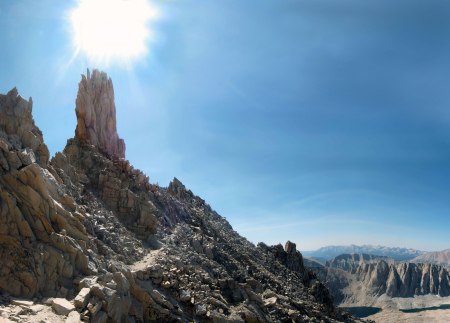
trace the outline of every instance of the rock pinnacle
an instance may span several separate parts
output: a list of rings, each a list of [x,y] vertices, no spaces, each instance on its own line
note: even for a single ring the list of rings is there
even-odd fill
[[[91,75],[89,70],[87,70],[87,75],[82,75],[82,79],[79,83],[79,88],[76,100],[76,106],[77,126],[75,132],[75,137],[80,140],[86,142],[95,146],[104,153],[113,158],[125,158],[125,144],[123,140],[118,137],[116,126],[116,111],[114,99],[114,91],[111,79],[103,72],[96,70]]]

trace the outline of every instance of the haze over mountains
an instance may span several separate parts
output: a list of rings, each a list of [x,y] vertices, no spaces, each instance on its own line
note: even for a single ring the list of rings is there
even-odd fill
[[[448,266],[450,265],[450,249],[445,249],[447,250],[432,252],[428,252],[418,256],[416,258],[412,259],[412,262],[417,262],[438,264]]]
[[[316,250],[310,251],[302,251],[302,254],[305,256],[313,257],[324,260],[329,260],[343,254],[365,254],[389,257],[399,261],[409,260],[424,254],[426,252],[410,248],[392,247],[365,245],[357,246],[359,245],[350,245],[348,246],[328,246],[320,248]]]

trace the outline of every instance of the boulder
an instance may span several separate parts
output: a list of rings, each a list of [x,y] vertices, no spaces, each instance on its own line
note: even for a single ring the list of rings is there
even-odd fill
[[[13,298],[11,301],[11,304],[20,306],[31,307],[34,303],[33,301],[27,300],[17,299]]]
[[[79,313],[76,311],[71,311],[68,315],[65,321],[65,323],[81,323],[80,317],[80,313]]]
[[[86,287],[83,287],[77,295],[74,300],[74,303],[75,307],[80,308],[84,308],[87,304],[89,300],[90,294],[90,288]]]
[[[75,306],[70,302],[67,300],[63,298],[55,298],[52,303],[52,307],[55,312],[60,315],[68,315],[71,311],[75,310]]]

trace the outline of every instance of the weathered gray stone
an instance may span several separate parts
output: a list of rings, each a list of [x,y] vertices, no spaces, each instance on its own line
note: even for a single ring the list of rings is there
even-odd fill
[[[21,306],[31,307],[34,303],[33,301],[20,299],[13,298],[12,300],[11,298],[11,304]]]
[[[83,287],[77,295],[74,300],[74,303],[75,307],[80,308],[82,308],[86,306],[89,300],[90,294],[90,288],[86,287]]]
[[[67,319],[66,317],[65,323],[81,323],[80,317],[80,313],[77,312],[77,311],[73,311],[69,313]]]
[[[162,322],[185,321],[240,322],[244,320],[253,322],[306,321],[319,322],[354,321],[339,312],[326,299],[326,290],[305,269],[295,245],[258,248],[236,233],[227,221],[176,179],[166,188],[151,184],[144,173],[135,169],[125,159],[125,146],[117,134],[112,84],[105,74],[96,71],[80,81],[76,105],[78,123],[75,138],[69,140],[63,152],[58,154],[48,164],[48,153],[40,132],[31,119],[31,103],[19,98],[16,91],[0,98],[0,136],[4,141],[0,148],[0,259],[0,288],[11,294],[31,297],[40,296],[73,295],[73,287],[80,291],[74,301],[80,313],[74,311],[75,306],[61,298],[54,299],[52,306],[57,313],[70,315],[70,319],[97,322]],[[262,291],[269,289],[277,290],[274,305],[268,296],[263,304]],[[445,281],[445,271],[432,272],[433,282]]]
[[[191,293],[190,292],[185,290],[181,290],[180,293],[180,301],[185,302],[186,302],[190,301],[191,297]]]
[[[114,100],[114,92],[112,82],[105,73],[94,70],[91,76],[88,70],[87,77],[83,75],[79,87],[76,103],[77,124],[76,133],[77,138],[95,146],[110,156],[120,158],[125,158],[125,145],[123,140],[118,137],[116,126],[116,110]]]
[[[32,149],[28,148],[26,148],[20,152],[19,153],[18,155],[20,159],[22,164],[25,166],[29,165],[36,162],[36,158]]]
[[[63,298],[55,298],[52,303],[52,307],[55,312],[60,315],[68,315],[71,311],[75,310],[75,306],[70,302],[67,300]]]

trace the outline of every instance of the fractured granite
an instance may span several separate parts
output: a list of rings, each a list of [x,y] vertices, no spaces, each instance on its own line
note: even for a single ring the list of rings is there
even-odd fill
[[[0,297],[18,296],[36,300],[36,306],[42,306],[44,313],[49,305],[68,322],[164,322],[187,321],[212,322],[354,322],[359,320],[334,307],[328,291],[312,272],[305,268],[302,256],[292,242],[278,246],[254,245],[238,234],[226,220],[176,178],[165,188],[150,183],[148,177],[125,160],[125,143],[117,136],[114,96],[111,80],[103,73],[95,70],[82,77],[76,102],[77,127],[74,139],[69,139],[63,152],[57,153],[51,161],[41,133],[32,120],[31,101],[21,99],[14,89],[0,100]],[[5,315],[12,320],[23,320],[27,317],[14,310]]]
[[[82,79],[79,84],[79,88],[76,103],[77,126],[75,132],[77,139],[84,141],[95,146],[101,151],[111,157],[120,158],[125,158],[125,144],[123,140],[118,137],[116,126],[116,110],[114,98],[114,91],[112,81],[105,73],[94,69],[92,76],[88,69],[86,76],[82,74]]]

